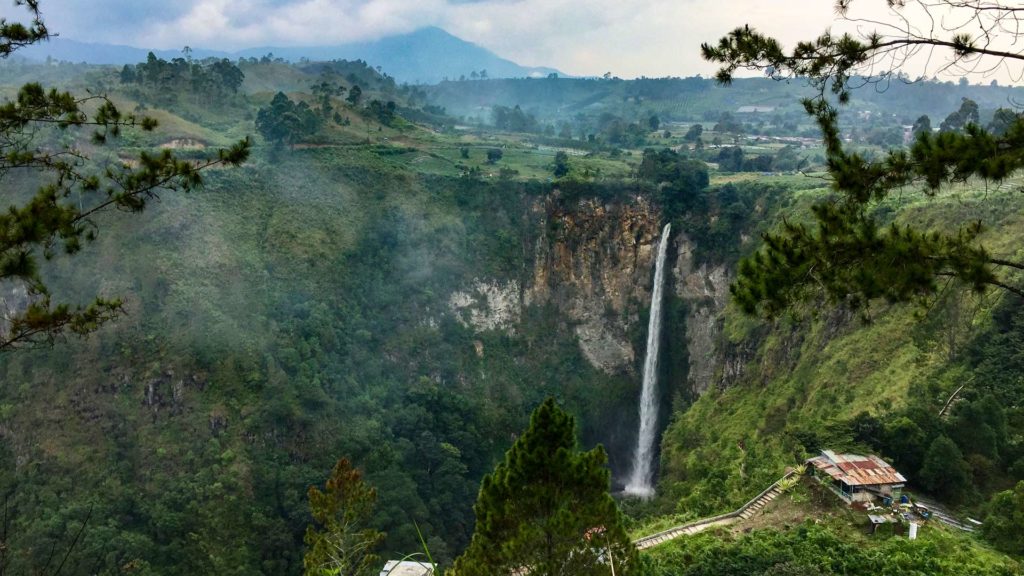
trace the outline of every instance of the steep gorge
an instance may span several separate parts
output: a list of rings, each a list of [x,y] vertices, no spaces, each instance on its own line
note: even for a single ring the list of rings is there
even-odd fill
[[[533,205],[533,210],[542,215],[532,232],[535,251],[532,267],[523,277],[505,280],[478,278],[449,297],[449,309],[466,325],[478,331],[513,328],[522,316],[522,307],[552,305],[571,323],[581,351],[591,366],[609,374],[638,375],[638,334],[643,337],[640,321],[649,303],[656,244],[663,216],[649,198],[639,194],[626,201],[603,202],[596,199],[583,199],[568,207],[557,201],[557,193]],[[721,314],[727,302],[730,272],[727,263],[697,263],[694,253],[697,247],[684,230],[676,233],[671,250],[675,254],[669,283],[671,291],[686,304],[686,350],[678,351],[690,358],[691,372],[686,385],[695,396],[722,382],[721,357],[716,348],[721,329]]]
[[[617,413],[581,414],[581,420],[599,422],[589,440],[603,442],[611,453],[614,476],[621,482],[631,466],[630,448],[635,444],[640,381],[655,253],[664,215],[648,195],[637,193],[611,200],[590,197],[566,203],[557,192],[531,203],[532,223],[528,233],[533,253],[532,265],[521,276],[509,278],[475,278],[448,298],[449,310],[462,324],[480,334],[494,330],[513,334],[529,316],[527,309],[550,309],[567,323],[581,354],[594,369],[628,383],[628,393],[618,395],[627,402],[613,407]],[[719,350],[730,273],[728,264],[698,261],[697,246],[684,229],[673,234],[666,290],[674,300],[666,317],[659,396],[662,400],[659,430],[668,425],[673,408],[681,409],[711,388],[725,386],[733,376],[725,365],[726,354]],[[607,394],[603,389],[593,388],[593,395]]]
[[[70,268],[58,266],[53,284],[66,292],[99,282],[127,298],[130,314],[89,339],[58,342],[55,348],[23,351],[0,364],[6,386],[0,396],[0,462],[11,463],[0,479],[17,496],[21,539],[49,542],[57,536],[39,531],[46,521],[77,522],[90,501],[115,535],[137,542],[124,559],[147,558],[194,573],[227,570],[203,553],[203,546],[226,546],[232,535],[218,528],[218,517],[235,517],[234,534],[280,534],[274,543],[238,545],[233,565],[249,572],[292,573],[306,523],[304,493],[342,455],[361,465],[381,495],[377,523],[388,531],[387,551],[416,549],[415,519],[441,558],[465,547],[472,527],[472,501],[480,478],[493,468],[536,404],[554,394],[579,418],[584,444],[604,443],[617,479],[628,472],[637,431],[637,406],[655,247],[665,216],[647,187],[631,184],[556,190],[533,184],[421,178],[397,168],[366,179],[365,166],[377,157],[338,156],[313,148],[283,158],[281,165],[218,175],[204,194],[186,199],[170,197],[144,219],[118,222]],[[706,231],[685,222],[672,223],[680,233],[669,249],[660,423],[668,425],[672,409],[683,410],[699,392],[722,385],[721,314],[729,267],[707,256]],[[51,504],[56,478],[76,477],[65,504]],[[160,556],[179,544],[187,563]],[[188,534],[203,534],[204,543],[181,544]],[[108,546],[98,532],[89,546]],[[288,173],[306,174],[300,183],[286,179]]]

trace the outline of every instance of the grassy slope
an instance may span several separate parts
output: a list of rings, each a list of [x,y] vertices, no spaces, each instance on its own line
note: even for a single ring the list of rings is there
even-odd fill
[[[829,440],[829,422],[850,418],[862,411],[879,414],[901,407],[911,394],[924,394],[938,408],[964,379],[958,364],[950,360],[947,335],[954,328],[959,331],[958,342],[984,330],[998,294],[968,300],[978,313],[955,322],[944,317],[945,309],[876,305],[870,324],[846,315],[826,312],[816,319],[805,314],[802,320],[785,318],[769,324],[743,317],[734,307],[726,308],[721,346],[744,359],[744,373],[733,386],[705,394],[687,411],[677,415],[663,437],[663,503],[682,517],[693,517],[732,509],[807,456],[797,437],[801,431],[812,431]],[[893,208],[902,220],[932,227],[942,227],[980,216],[992,226],[984,239],[995,254],[1014,256],[1024,233],[1019,214],[1024,202],[1010,191],[988,191],[977,183],[933,201],[909,190]],[[796,219],[807,214],[806,204],[822,193],[811,190],[801,192],[781,215]],[[850,441],[840,433],[831,438],[839,448]]]
[[[812,483],[805,481],[781,496],[755,517],[734,526],[678,539],[644,553],[645,573],[651,576],[713,574],[890,574],[1016,574],[1022,569],[1020,564],[993,550],[973,536],[949,528],[937,522],[928,523],[920,529],[917,540],[912,542],[901,536],[890,536],[883,532],[868,536],[866,514],[842,506],[834,495]]]

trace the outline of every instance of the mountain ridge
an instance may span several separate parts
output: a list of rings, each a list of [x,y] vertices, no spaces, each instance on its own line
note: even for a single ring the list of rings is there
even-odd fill
[[[499,56],[483,47],[461,39],[438,27],[425,27],[409,33],[387,37],[372,41],[339,44],[292,47],[272,46],[255,47],[234,51],[224,51],[201,48],[191,48],[191,57],[201,59],[211,57],[230,59],[260,57],[270,54],[290,61],[309,60],[361,59],[378,66],[400,81],[414,83],[435,83],[447,78],[454,79],[485,70],[491,78],[537,77],[561,73],[554,68],[523,66],[511,60]],[[170,59],[182,56],[182,50],[159,50],[123,45],[84,42],[56,36],[48,42],[23,49],[18,54],[32,60],[52,59],[103,65],[117,65],[132,64],[144,61],[150,52],[161,58]]]

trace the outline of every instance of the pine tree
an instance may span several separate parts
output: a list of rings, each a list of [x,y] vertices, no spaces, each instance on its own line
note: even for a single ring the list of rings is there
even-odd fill
[[[637,562],[636,551],[622,526],[620,513],[609,493],[610,476],[603,447],[580,453],[577,447],[574,419],[549,398],[533,412],[528,430],[516,441],[493,473],[484,478],[474,510],[476,515],[476,529],[468,549],[455,563],[452,574],[459,576],[487,576],[525,571],[534,576],[610,574],[610,563],[618,576],[635,573]]]
[[[374,574],[378,559],[372,552],[384,538],[384,534],[366,526],[372,514],[376,499],[376,490],[365,483],[359,470],[353,468],[347,459],[342,458],[336,464],[323,492],[316,487],[310,487],[308,492],[310,511],[317,525],[308,526],[304,540],[307,548],[304,560],[305,575],[310,576],[326,576],[330,575],[355,576]]]
[[[881,225],[873,209],[903,187],[921,184],[929,195],[938,195],[949,183],[961,183],[976,177],[999,183],[1024,166],[1024,120],[1019,119],[991,134],[978,126],[977,106],[968,100],[944,123],[946,131],[937,135],[920,129],[910,150],[892,150],[878,160],[844,148],[838,124],[838,110],[828,98],[829,92],[842,104],[848,103],[852,87],[902,76],[899,70],[879,68],[881,62],[897,52],[904,60],[923,50],[948,50],[951,57],[946,69],[962,70],[1018,66],[1024,61],[1024,54],[1013,47],[1018,40],[1010,25],[1020,10],[1011,4],[976,0],[926,2],[922,0],[888,2],[898,23],[879,22],[880,30],[859,36],[826,32],[787,51],[779,41],[748,26],[737,28],[714,44],[702,44],[703,58],[722,65],[715,77],[727,85],[738,69],[761,70],[773,79],[807,78],[818,93],[803,104],[822,130],[828,169],[836,195],[813,206],[813,225],[786,223],[780,231],[765,234],[765,248],[743,262],[731,292],[744,311],[772,316],[796,303],[824,298],[853,307],[863,307],[879,297],[896,303],[927,299],[952,280],[979,293],[993,286],[1024,298],[1018,274],[1024,267],[1024,262],[991,254],[978,240],[985,225],[975,219],[941,230],[921,230],[911,225]],[[917,22],[935,21],[941,11],[943,21],[971,22],[958,29],[942,28],[941,36],[919,35]],[[837,13],[844,19],[854,0],[836,0]]]

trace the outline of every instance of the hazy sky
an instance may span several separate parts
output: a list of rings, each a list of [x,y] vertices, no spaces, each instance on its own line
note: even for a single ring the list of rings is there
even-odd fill
[[[708,74],[714,69],[699,59],[699,44],[704,41],[714,41],[730,29],[748,23],[788,43],[813,38],[834,24],[833,0],[41,0],[49,28],[67,38],[157,48],[199,47],[229,50],[262,46],[323,45],[378,38],[430,25],[437,26],[524,65],[547,65],[575,75],[597,75],[609,71],[620,77]],[[882,18],[888,11],[883,0],[859,0],[859,15]],[[0,15],[14,13],[10,0],[0,0]]]

